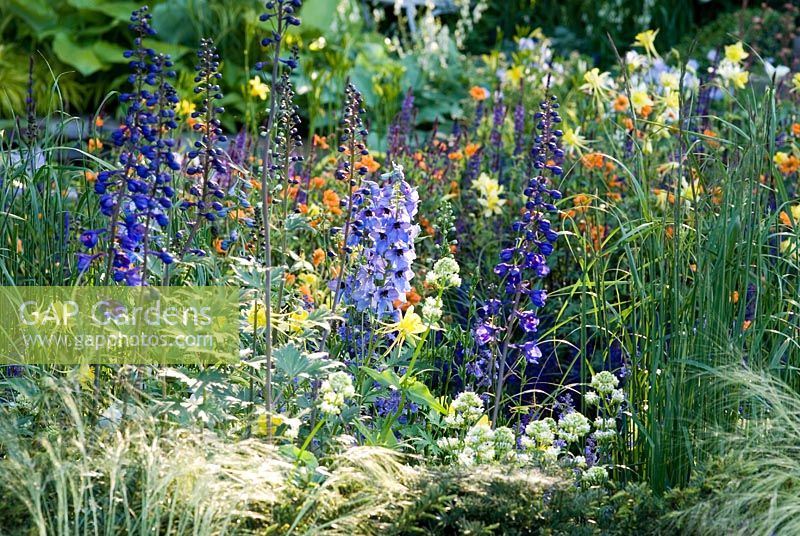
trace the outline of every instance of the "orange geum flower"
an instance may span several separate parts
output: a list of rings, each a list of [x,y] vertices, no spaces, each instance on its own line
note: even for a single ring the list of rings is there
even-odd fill
[[[88,152],[94,152],[102,150],[103,146],[102,141],[98,138],[90,138],[88,141]]]
[[[476,101],[483,101],[489,97],[489,92],[487,89],[480,86],[473,86],[469,91],[471,98]]]
[[[95,182],[97,177],[97,173],[94,172],[89,170],[85,170],[87,171],[84,171],[84,176],[87,182]]]
[[[312,262],[315,267],[322,263],[325,259],[326,255],[324,249],[318,248],[314,250],[312,257]]]
[[[588,169],[598,168],[602,168],[604,165],[604,156],[600,153],[590,153],[581,157],[581,161],[584,167]]]
[[[327,207],[329,211],[335,215],[341,215],[342,211],[340,205],[340,198],[334,190],[329,189],[324,192],[323,197],[323,204]]]
[[[457,161],[462,159],[464,154],[460,151],[455,151],[448,154],[448,158],[452,161]]]
[[[103,117],[98,115],[95,119],[94,123],[96,128],[102,128],[104,125],[104,119]]]
[[[296,275],[289,273],[287,273],[285,277],[285,283],[288,285],[293,285],[296,280]]]
[[[325,179],[321,177],[317,176],[318,177],[314,177],[310,180],[309,185],[311,189],[316,189],[324,187],[325,183]]]
[[[739,299],[739,292],[735,290],[733,292],[732,290],[730,297],[730,301],[734,304],[738,303]]]
[[[314,134],[312,139],[312,143],[314,147],[318,147],[323,150],[328,150],[330,147],[325,136],[321,136]]]
[[[613,107],[615,111],[619,112],[623,112],[629,109],[629,100],[626,95],[619,94],[613,103]]]
[[[371,155],[364,155],[361,159],[356,165],[358,167],[366,167],[369,172],[373,173],[377,171],[381,167],[379,163],[375,161]]]
[[[215,251],[219,254],[223,254],[223,256],[226,252],[224,248],[222,247],[223,241],[221,238],[215,238],[212,242],[213,247]]]
[[[480,148],[480,145],[475,143],[470,143],[465,147],[464,152],[468,158],[470,158],[475,155]]]
[[[800,123],[793,123],[791,127],[791,131],[793,136],[795,136],[800,137]]]

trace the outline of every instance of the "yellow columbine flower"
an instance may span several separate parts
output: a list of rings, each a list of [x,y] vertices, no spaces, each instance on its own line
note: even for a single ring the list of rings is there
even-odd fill
[[[691,203],[697,201],[700,195],[704,193],[704,190],[698,179],[690,183],[685,180],[686,179],[681,179],[681,198],[685,201]]]
[[[588,94],[598,96],[609,92],[613,87],[610,72],[602,72],[602,74],[598,68],[593,68],[586,72],[583,77],[585,83],[580,86],[580,90]]]
[[[513,68],[509,69],[506,73],[507,80],[514,85],[518,85],[522,79],[523,75],[523,68],[520,66],[514,66]]]
[[[506,200],[500,197],[504,190],[504,187],[498,183],[497,179],[492,179],[488,174],[482,173],[477,180],[475,180],[472,187],[478,191],[480,195],[478,202],[483,208],[483,216],[488,218],[502,213],[502,207],[506,204]]]
[[[792,80],[793,89],[791,90],[793,93],[800,92],[800,73],[797,73],[793,75]]]
[[[738,42],[732,45],[725,46],[725,57],[730,61],[738,64],[749,56],[749,55],[744,49],[742,42]]]
[[[420,315],[415,313],[413,304],[407,308],[404,314],[398,322],[384,324],[384,333],[397,333],[395,344],[403,344],[406,340],[410,341],[415,346],[421,335],[428,329]]]
[[[249,80],[250,90],[250,96],[257,97],[261,100],[266,100],[269,93],[270,89],[268,85],[261,81],[260,77],[257,74],[253,79]]]
[[[736,73],[731,77],[731,81],[736,89],[744,89],[749,79],[749,71],[741,71]]]
[[[649,96],[646,91],[640,90],[631,92],[631,102],[634,108],[637,113],[641,112],[645,106],[653,107],[653,101]]]
[[[307,285],[310,287],[315,285],[318,281],[318,276],[310,272],[306,272],[299,275],[299,279],[302,283]]]
[[[265,308],[263,303],[254,303],[250,308],[247,313],[247,321],[251,328],[262,328],[266,327],[266,315]]]
[[[568,127],[564,129],[564,132],[562,138],[563,145],[567,148],[568,155],[576,151],[581,152],[589,149],[586,143],[586,138],[580,134],[581,127],[579,127],[574,130]]]
[[[648,30],[638,33],[635,37],[635,44],[643,48],[648,56],[653,57],[658,57],[658,53],[656,50],[654,45],[655,39],[660,29],[655,30]]]
[[[305,322],[309,317],[309,313],[306,309],[301,309],[301,310],[290,313],[288,317],[290,328],[296,333],[300,333],[304,330],[304,326]]]

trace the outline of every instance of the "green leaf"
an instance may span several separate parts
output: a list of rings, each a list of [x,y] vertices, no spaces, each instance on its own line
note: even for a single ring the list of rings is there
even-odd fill
[[[410,400],[418,404],[426,406],[442,414],[447,414],[447,409],[434,397],[425,384],[417,380],[416,380],[406,388],[406,394]]]
[[[121,2],[117,1],[111,2],[106,2],[102,0],[67,0],[67,4],[78,9],[82,9],[101,13],[120,21],[128,21],[132,12],[142,6],[133,2]]]
[[[100,40],[93,43],[92,50],[99,59],[106,63],[127,63],[131,60],[124,58],[123,54],[125,50],[124,48],[106,41]]]
[[[335,20],[337,15],[338,0],[306,0],[301,8],[300,15],[303,30],[306,31],[310,29],[315,30],[323,34],[330,34],[331,30],[331,21]]]
[[[296,378],[314,376],[319,374],[337,363],[320,359],[304,353],[296,346],[292,343],[288,344],[275,350],[273,354],[276,368],[284,373],[291,378]]]
[[[314,454],[308,451],[303,451],[295,445],[288,444],[280,447],[279,452],[284,455],[295,461],[300,461],[311,469],[318,467],[319,464],[317,459]]]
[[[375,381],[384,386],[399,389],[401,388],[401,379],[393,370],[387,369],[381,372],[367,367],[362,367],[362,370]]]
[[[64,33],[59,33],[55,35],[53,43],[53,48],[56,55],[61,61],[73,67],[82,75],[88,76],[102,69],[107,66],[97,55],[91,47],[84,47],[74,42]]]

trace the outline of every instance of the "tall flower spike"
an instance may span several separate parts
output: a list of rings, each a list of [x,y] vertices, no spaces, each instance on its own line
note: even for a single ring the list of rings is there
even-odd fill
[[[170,58],[144,46],[143,39],[156,34],[150,24],[151,16],[147,8],[143,7],[132,14],[130,28],[135,35],[134,48],[125,52],[131,71],[129,79],[134,91],[120,95],[120,101],[127,106],[125,120],[112,135],[112,142],[120,151],[120,168],[99,173],[94,188],[100,199],[100,212],[110,220],[104,229],[85,230],[80,237],[83,244],[90,252],[78,254],[78,267],[81,272],[87,270],[94,260],[106,256],[106,277],[130,285],[140,285],[146,282],[148,256],[154,256],[169,265],[173,260],[156,231],[168,225],[167,210],[171,208],[175,192],[171,184],[171,173],[181,169],[172,151],[176,143],[168,134],[176,127],[175,110],[178,100],[177,93],[168,80],[175,77]],[[104,251],[97,251],[101,234],[105,239],[106,247]]]
[[[341,125],[340,144],[338,150],[343,157],[335,174],[336,179],[346,184],[348,196],[340,202],[346,210],[345,223],[342,229],[335,228],[330,231],[336,237],[341,236],[340,264],[337,279],[331,283],[334,298],[332,308],[334,312],[342,296],[343,286],[348,261],[355,245],[360,243],[365,234],[364,223],[359,217],[360,207],[364,200],[363,193],[359,187],[361,180],[369,171],[367,167],[359,164],[361,157],[370,155],[365,142],[368,132],[363,123],[362,116],[366,113],[363,104],[363,97],[353,84],[348,83],[345,92],[345,105]]]
[[[192,118],[197,121],[192,128],[201,135],[187,156],[191,163],[185,172],[195,180],[189,187],[190,200],[184,200],[180,205],[183,210],[195,209],[194,220],[191,224],[190,232],[181,251],[181,258],[190,252],[203,256],[204,251],[193,247],[194,239],[202,223],[207,222],[213,225],[217,219],[225,216],[226,210],[221,201],[225,198],[226,193],[220,182],[220,178],[226,178],[228,173],[227,157],[220,145],[226,142],[219,116],[225,109],[217,103],[223,98],[219,83],[222,76],[219,70],[219,56],[211,39],[202,39],[197,61],[194,93],[201,96],[202,100],[197,110],[192,113]]]
[[[558,110],[559,106],[556,96],[552,95],[544,99],[534,117],[537,129],[530,154],[532,173],[524,191],[526,202],[521,218],[514,222],[512,227],[516,237],[512,246],[502,249],[499,262],[493,270],[502,280],[504,289],[512,304],[512,310],[507,312],[504,323],[507,327],[500,350],[493,411],[493,421],[497,422],[509,350],[513,348],[529,363],[537,363],[542,354],[538,346],[536,335],[540,321],[536,311],[546,305],[547,292],[537,287],[536,282],[547,275],[550,271],[547,261],[558,235],[552,228],[548,215],[558,211],[552,202],[561,198],[561,193],[550,185],[552,178],[562,175],[563,150],[559,146],[559,141],[563,133],[557,127],[561,120]],[[490,308],[487,304],[481,327],[485,330],[492,323],[487,319],[502,312],[499,301],[495,299]],[[515,325],[519,327],[523,334],[522,339],[512,344]]]

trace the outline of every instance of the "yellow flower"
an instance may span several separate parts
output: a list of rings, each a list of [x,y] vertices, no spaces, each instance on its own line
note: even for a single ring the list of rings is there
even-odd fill
[[[266,327],[266,314],[264,304],[256,301],[250,308],[247,313],[247,321],[251,328],[257,329]]]
[[[270,89],[268,85],[261,81],[260,77],[257,74],[253,79],[249,80],[250,90],[250,96],[257,97],[261,100],[266,100],[269,93]]]
[[[94,370],[91,365],[85,364],[80,366],[77,373],[77,377],[82,387],[87,389],[91,388],[93,384],[95,379],[95,375]]]
[[[580,90],[588,94],[598,96],[607,93],[613,89],[613,83],[609,72],[602,72],[596,67],[585,73],[583,77],[585,83],[580,86]]]
[[[308,272],[307,273],[303,273],[299,275],[299,279],[302,283],[307,285],[310,287],[315,285],[318,281],[318,276],[312,273]]]
[[[301,333],[304,329],[304,325],[305,321],[309,318],[309,313],[306,309],[301,309],[301,310],[293,312],[289,314],[288,319],[290,324],[290,328],[296,333]]]
[[[791,91],[794,93],[796,92],[800,92],[800,73],[797,73],[793,75],[792,79],[792,83],[793,87]]]
[[[681,179],[681,191],[680,195],[683,200],[690,203],[692,202],[696,202],[699,197],[704,191],[702,186],[699,182],[699,180],[696,180],[691,183],[687,182],[685,179]]]
[[[749,55],[744,49],[742,42],[738,42],[732,45],[725,46],[725,57],[730,61],[738,64],[749,56]]]
[[[410,341],[414,346],[419,339],[419,336],[428,329],[421,316],[415,313],[413,304],[406,309],[404,314],[399,321],[392,323],[388,323],[384,324],[384,333],[397,333],[395,344],[403,344],[406,340]]]
[[[631,102],[634,108],[637,113],[641,112],[644,107],[646,106],[653,107],[653,102],[645,90],[638,90],[631,93]]]
[[[191,114],[196,111],[196,104],[187,100],[181,100],[178,105],[177,110],[178,114],[183,117],[191,117]]]
[[[749,79],[749,71],[742,71],[737,73],[736,73],[731,77],[731,81],[736,89],[744,89]]]
[[[586,138],[581,135],[580,132],[581,128],[572,129],[568,127],[564,129],[564,132],[562,138],[563,145],[567,148],[568,155],[576,151],[581,152],[588,149],[586,142]]]
[[[506,72],[506,79],[514,85],[519,85],[522,79],[523,75],[523,68],[520,66],[515,66]]]
[[[493,179],[486,173],[482,173],[477,180],[475,180],[472,187],[477,190],[480,195],[478,202],[483,208],[482,216],[488,218],[502,213],[502,207],[506,204],[506,200],[500,197],[504,190],[503,186],[499,184],[497,180]]]
[[[787,239],[782,241],[780,245],[780,250],[788,259],[796,261],[800,261],[800,248],[797,247],[797,240],[792,238],[793,239]]]
[[[655,39],[660,29],[655,30],[648,30],[638,33],[635,37],[635,44],[643,48],[648,56],[653,57],[659,57],[654,45]]]

